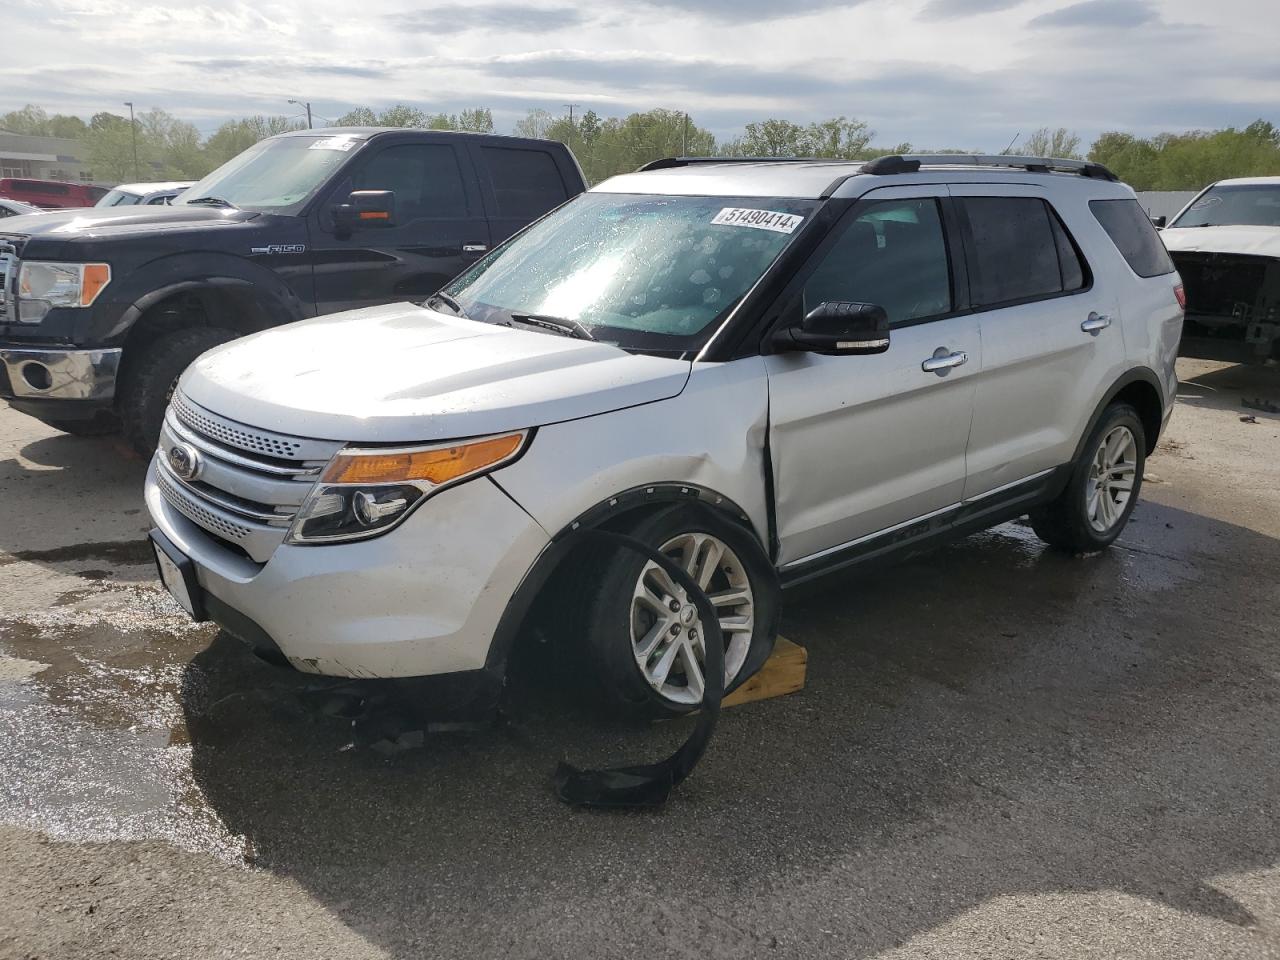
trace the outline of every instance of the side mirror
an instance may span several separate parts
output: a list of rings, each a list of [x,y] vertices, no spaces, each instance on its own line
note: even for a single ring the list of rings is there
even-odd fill
[[[876,354],[885,352],[891,343],[887,312],[880,305],[855,302],[831,301],[821,303],[806,315],[799,325],[774,331],[770,344],[777,352],[800,351],[839,356]]]
[[[1162,215],[1160,216],[1156,216],[1151,218],[1153,225],[1158,229],[1162,229],[1166,227],[1167,223],[1167,217]]]
[[[333,210],[334,225],[341,231],[349,232],[357,228],[368,227],[386,227],[395,225],[395,198],[393,190],[362,190],[350,192],[347,203],[336,205]]]

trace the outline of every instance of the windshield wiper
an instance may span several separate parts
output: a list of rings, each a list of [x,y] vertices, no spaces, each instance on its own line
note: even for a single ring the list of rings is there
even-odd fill
[[[210,196],[207,196],[183,201],[188,205],[194,205],[199,204],[237,209],[235,205],[222,198]]]
[[[431,305],[433,301],[438,301],[443,303],[458,316],[465,319],[470,319],[465,311],[462,307],[451,295],[441,292],[436,292],[426,300],[427,305]]]
[[[594,341],[595,339],[586,326],[575,320],[536,314],[511,313],[511,318],[514,322],[533,326],[581,339]]]

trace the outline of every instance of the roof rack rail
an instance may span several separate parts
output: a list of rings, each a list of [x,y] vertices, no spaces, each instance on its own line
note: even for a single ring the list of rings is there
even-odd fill
[[[758,156],[750,157],[696,156],[670,157],[653,160],[639,167],[636,172],[644,172],[685,166],[697,164],[722,163],[786,163],[811,162],[815,158]]]
[[[918,172],[921,166],[973,166],[1021,169],[1031,172],[1047,172],[1072,173],[1091,178],[1118,182],[1119,178],[1102,164],[1079,160],[1021,156],[946,154],[922,155],[893,155],[880,157],[865,164],[861,168],[863,173],[874,175],[888,175]]]

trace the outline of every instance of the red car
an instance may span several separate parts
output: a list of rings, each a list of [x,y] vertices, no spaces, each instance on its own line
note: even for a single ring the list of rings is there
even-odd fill
[[[0,180],[0,197],[16,200],[43,208],[76,208],[93,206],[107,191],[100,187],[84,184],[32,179],[6,178]]]

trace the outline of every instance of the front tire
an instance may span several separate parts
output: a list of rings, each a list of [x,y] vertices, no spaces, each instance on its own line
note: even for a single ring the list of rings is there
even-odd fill
[[[180,330],[161,337],[144,346],[140,354],[131,359],[129,373],[122,379],[118,408],[123,434],[134,450],[148,458],[156,449],[165,412],[181,374],[202,353],[239,336],[234,331],[218,328],[200,327]]]
[[[1141,419],[1131,405],[1120,403],[1108,407],[1086,442],[1065,489],[1053,502],[1030,512],[1031,525],[1038,536],[1053,547],[1075,555],[1098,552],[1109,546],[1122,532],[1136,504],[1141,487],[1145,465],[1146,439]]]
[[[599,549],[589,568],[600,572],[599,587],[587,602],[580,620],[586,652],[594,666],[597,691],[605,706],[614,712],[644,719],[684,715],[700,707],[703,691],[704,632],[690,598],[655,564],[631,550],[611,546]],[[675,559],[702,585],[716,607],[725,643],[726,694],[739,685],[758,668],[772,648],[778,618],[778,592],[775,572],[750,532],[707,511],[677,506],[649,515],[626,532]]]

